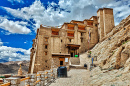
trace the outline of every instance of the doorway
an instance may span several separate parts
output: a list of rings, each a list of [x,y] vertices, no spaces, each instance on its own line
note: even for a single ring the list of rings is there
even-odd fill
[[[72,50],[70,51],[71,57],[75,57],[75,50]]]
[[[71,57],[73,57],[73,52],[71,52]]]
[[[65,58],[63,57],[59,57],[59,62],[60,60],[59,66],[64,66]]]
[[[64,65],[63,64],[63,61],[60,61],[60,66]]]

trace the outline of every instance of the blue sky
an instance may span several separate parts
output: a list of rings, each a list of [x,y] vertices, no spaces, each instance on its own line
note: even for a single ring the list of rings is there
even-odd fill
[[[130,0],[1,0],[0,5],[0,59],[10,61],[29,60],[30,58],[30,50],[32,46],[32,39],[34,39],[35,38],[37,27],[38,29],[41,24],[43,25],[52,26],[60,26],[65,22],[69,22],[72,20],[81,20],[88,19],[92,16],[96,16],[96,13],[98,9],[104,7],[113,8],[114,13],[115,25],[118,25],[120,21],[130,15],[130,10],[129,12],[130,6]]]

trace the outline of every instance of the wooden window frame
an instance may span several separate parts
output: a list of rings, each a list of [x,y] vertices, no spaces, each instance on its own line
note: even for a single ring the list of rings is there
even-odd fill
[[[45,42],[48,42],[48,38],[45,38]]]
[[[47,52],[45,52],[45,55],[47,55]]]
[[[59,35],[59,31],[52,31],[52,35]]]
[[[69,42],[71,42],[71,39],[69,39]]]
[[[81,43],[83,43],[83,38],[81,38]]]

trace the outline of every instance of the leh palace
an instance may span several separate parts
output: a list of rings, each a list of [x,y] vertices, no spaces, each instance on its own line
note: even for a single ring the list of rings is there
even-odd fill
[[[69,60],[79,58],[80,54],[81,54],[91,49],[107,35],[111,31],[114,26],[114,22],[113,9],[109,8],[99,8],[97,12],[97,16],[93,16],[89,19],[86,19],[82,21],[73,20],[69,23],[65,23],[60,27],[49,27],[41,25],[40,26],[37,30],[36,38],[34,40],[33,38],[33,43],[31,51],[30,60],[29,73],[37,73],[35,72],[41,71],[48,70],[52,68],[56,68],[60,66],[66,66],[69,70],[69,66],[72,62]]]

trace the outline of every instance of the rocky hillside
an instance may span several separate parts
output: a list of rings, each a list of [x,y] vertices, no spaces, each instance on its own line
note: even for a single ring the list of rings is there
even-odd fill
[[[80,56],[80,62],[82,66],[85,63],[89,64],[90,62],[91,64],[91,58],[88,58],[88,57],[91,53],[91,57],[93,57],[95,59],[94,64],[98,66],[92,70],[92,76],[95,77],[94,80],[100,80],[100,82],[93,82],[93,79],[91,82],[96,84],[96,83],[101,86],[106,78],[106,82],[105,82],[106,84],[108,80],[109,82],[107,83],[117,83],[118,81],[121,82],[121,81],[126,83],[122,83],[127,85],[129,83],[128,80],[130,80],[130,76],[129,78],[130,72],[129,74],[130,70],[130,14],[127,18],[122,20],[119,25],[115,26],[112,31],[97,44],[95,46],[93,49],[81,55]],[[112,74],[113,79],[109,77],[105,77],[109,75],[110,74]],[[127,77],[127,78],[124,77],[128,76]],[[100,75],[102,76],[97,76]],[[119,78],[121,79],[118,79]]]
[[[11,62],[0,63],[0,74],[17,74],[18,72],[18,70],[21,64],[22,69],[24,74],[28,72],[29,62],[30,61],[9,61]]]

